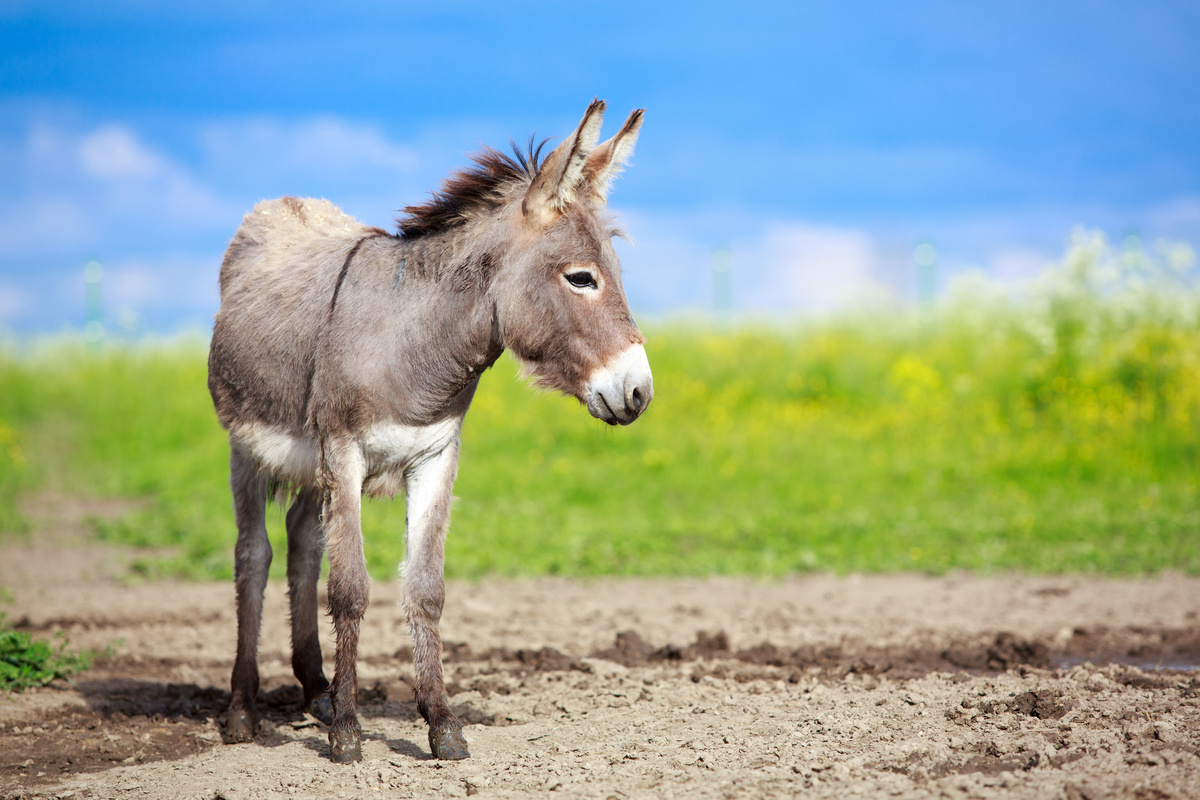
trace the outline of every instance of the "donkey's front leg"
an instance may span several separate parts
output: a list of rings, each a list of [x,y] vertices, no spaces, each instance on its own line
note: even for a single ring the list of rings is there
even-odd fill
[[[443,678],[439,626],[444,600],[444,541],[458,459],[458,444],[456,440],[439,454],[412,468],[407,476],[406,557],[403,572],[404,609],[409,620],[412,639],[418,709],[429,725],[429,742],[433,754],[437,759],[456,760],[470,757],[460,722],[451,712]]]
[[[324,521],[330,570],[327,585],[330,609],[336,636],[335,673],[331,688],[333,719],[329,735],[332,761],[339,763],[362,761],[361,728],[356,714],[357,694],[357,653],[360,624],[369,602],[369,579],[364,558],[360,519],[362,486],[365,474],[363,454],[353,439],[324,442],[322,452],[325,493]]]

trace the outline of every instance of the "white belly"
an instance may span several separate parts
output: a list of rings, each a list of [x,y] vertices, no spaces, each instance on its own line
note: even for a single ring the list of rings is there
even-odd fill
[[[393,423],[378,423],[361,432],[357,440],[365,466],[363,492],[375,496],[393,496],[404,488],[404,477],[407,471],[441,452],[457,441],[461,423],[460,418],[450,418],[427,426],[412,426]],[[261,468],[275,478],[299,486],[314,486],[318,483],[319,456],[317,443],[312,437],[296,435],[280,427],[252,424],[233,427],[230,432],[232,443],[250,452]]]
[[[230,428],[231,445],[241,448],[251,453],[261,469],[277,479],[299,486],[314,486],[317,482],[318,460],[318,449],[316,441],[308,437],[296,436],[280,427],[256,424],[234,426]]]
[[[393,496],[404,488],[404,477],[407,472],[457,442],[462,418],[450,418],[427,426],[410,426],[391,423],[378,423],[367,429],[360,440],[367,469],[363,492],[373,496]]]

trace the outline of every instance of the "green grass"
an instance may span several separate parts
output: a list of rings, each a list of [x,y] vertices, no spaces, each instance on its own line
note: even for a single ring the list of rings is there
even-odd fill
[[[795,571],[1002,570],[1138,573],[1169,569],[1200,573],[1200,296],[1174,265],[1188,266],[1186,250],[1159,259],[1140,251],[1113,253],[1096,238],[1080,241],[1061,266],[1019,292],[964,280],[933,309],[838,318],[819,324],[715,330],[699,324],[658,324],[647,329],[657,397],[644,418],[629,428],[610,430],[570,399],[534,392],[518,381],[507,357],[485,376],[466,423],[447,558],[449,576],[778,574]],[[72,340],[9,348],[0,364],[0,528],[22,528],[14,498],[47,487],[81,494],[145,498],[149,503],[120,520],[94,523],[99,537],[148,549],[138,568],[150,576],[228,577],[234,534],[227,480],[228,450],[206,394],[203,344],[110,346],[97,353]],[[366,502],[363,521],[369,567],[376,577],[392,576],[403,552],[403,500]],[[283,567],[282,512],[273,512],[270,525],[278,575]]]
[[[30,633],[15,631],[9,626],[5,615],[0,614],[0,691],[11,692],[45,685],[56,679],[67,679],[92,666],[93,654],[87,650],[72,652],[67,649],[65,638],[60,632],[53,644],[43,640],[35,640]]]

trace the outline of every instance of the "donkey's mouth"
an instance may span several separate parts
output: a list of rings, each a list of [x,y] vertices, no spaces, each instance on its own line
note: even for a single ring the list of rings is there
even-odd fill
[[[589,410],[593,416],[605,422],[610,425],[615,426],[621,422],[601,394],[595,396],[595,403],[588,403]]]
[[[628,425],[638,418],[645,410],[653,396],[652,374],[643,348],[640,344],[631,346],[607,364],[595,370],[587,383],[586,404],[590,413],[595,417],[611,425]]]

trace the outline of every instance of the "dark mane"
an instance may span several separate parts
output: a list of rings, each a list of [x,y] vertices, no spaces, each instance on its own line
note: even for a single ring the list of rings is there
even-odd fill
[[[526,148],[522,150],[515,142],[510,143],[513,152],[511,156],[488,147],[472,158],[474,165],[455,172],[443,182],[440,190],[432,192],[430,200],[424,204],[408,206],[403,209],[405,216],[397,219],[400,237],[413,239],[461,225],[471,216],[489,212],[501,205],[506,190],[515,183],[532,180],[541,166],[541,152],[548,139],[536,144],[532,136]]]

